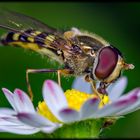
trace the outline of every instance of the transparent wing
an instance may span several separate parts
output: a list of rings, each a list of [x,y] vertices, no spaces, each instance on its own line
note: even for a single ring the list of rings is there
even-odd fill
[[[23,34],[28,37],[33,37],[33,35],[29,33],[23,31],[28,30],[30,30],[28,29],[39,31],[48,33],[60,36],[63,34],[63,31],[58,30],[49,26],[34,18],[27,16],[23,14],[8,10],[9,9],[5,9],[1,8],[0,11],[0,27],[8,30],[11,31],[15,32],[19,32]],[[40,37],[36,37],[39,41],[44,42],[44,38]]]
[[[45,32],[54,34],[58,32],[59,31],[54,28],[50,27],[49,26],[34,18],[27,16],[23,14],[12,11],[5,9],[0,9],[0,26],[4,28],[8,27],[7,28],[7,29],[12,30],[18,31],[20,32],[21,30],[32,29]]]
[[[54,28],[50,27],[47,25],[36,19],[19,13],[5,9],[0,9],[0,27],[8,30],[9,31],[18,32],[27,37],[35,37],[36,42],[40,42],[38,44],[42,47],[47,48],[42,51],[41,49],[40,53],[50,57],[57,61],[62,63],[63,61],[59,59],[61,57],[58,57],[57,53],[57,49],[59,49],[59,42],[56,41],[55,44],[56,45],[55,47],[51,47],[44,43],[45,40],[46,42],[46,39],[43,34],[51,34],[55,35],[56,38],[60,38],[61,41],[66,41],[64,40],[59,36],[62,36],[63,31],[58,30]],[[29,32],[27,32],[31,30],[29,29],[42,32],[41,35],[42,36],[36,36],[32,34]],[[39,53],[39,50],[38,51]]]

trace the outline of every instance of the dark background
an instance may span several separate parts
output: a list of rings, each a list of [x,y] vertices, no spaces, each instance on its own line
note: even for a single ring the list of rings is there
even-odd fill
[[[0,8],[7,8],[11,10],[17,11],[36,18],[54,27],[59,28],[75,27],[86,30],[90,32],[96,33],[104,38],[119,49],[124,55],[128,63],[132,63],[135,65],[135,69],[131,71],[125,71],[124,73],[128,78],[129,82],[127,87],[126,92],[136,87],[140,86],[139,70],[140,70],[140,45],[140,3],[134,2],[122,3],[94,3],[54,2],[0,2]],[[0,88],[5,87],[12,91],[16,88],[19,88],[25,91],[27,91],[25,79],[25,72],[27,68],[54,68],[58,66],[51,63],[49,63],[47,59],[42,59],[41,55],[21,49],[9,47],[0,47]],[[102,135],[103,137],[108,138],[136,138],[140,137],[140,111],[138,111],[125,116],[125,118],[118,120],[116,124],[109,129],[106,130]],[[52,79],[56,80],[56,74],[30,74],[30,79],[33,91],[35,95],[34,103],[37,107],[38,100],[42,100],[42,92],[41,92],[43,81],[46,79]],[[40,133],[28,136],[10,134],[8,133],[0,133],[0,137],[6,138],[10,137],[11,138],[20,137],[40,138],[44,136]],[[68,79],[62,78],[62,83],[64,90],[70,88],[73,78]],[[10,106],[8,102],[0,90],[0,107]]]

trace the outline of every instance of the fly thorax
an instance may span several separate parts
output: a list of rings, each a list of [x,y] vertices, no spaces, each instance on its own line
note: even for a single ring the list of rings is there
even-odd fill
[[[88,57],[84,55],[79,54],[75,54],[74,52],[74,54],[66,52],[64,52],[64,59],[65,57],[64,61],[65,65],[72,70],[73,70],[75,75],[82,75],[89,66],[89,62],[90,62]]]

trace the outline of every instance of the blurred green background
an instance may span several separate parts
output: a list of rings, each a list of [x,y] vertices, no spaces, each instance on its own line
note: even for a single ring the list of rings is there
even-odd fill
[[[94,3],[54,2],[5,2],[0,2],[0,8],[7,8],[11,10],[17,11],[36,18],[54,27],[58,28],[77,27],[88,31],[93,32],[101,36],[115,46],[121,50],[125,57],[128,63],[132,63],[135,65],[135,69],[131,71],[125,71],[124,73],[128,78],[129,82],[127,87],[126,92],[136,87],[140,86],[140,79],[139,75],[140,65],[140,9],[140,3],[134,2],[122,3]],[[16,88],[19,88],[25,91],[27,91],[25,79],[25,72],[27,68],[54,68],[58,65],[53,65],[47,61],[49,60],[44,59],[38,54],[21,49],[9,47],[0,47],[0,88],[5,87],[12,91]],[[102,137],[107,138],[136,138],[140,137],[140,111],[136,112],[125,116],[125,118],[121,119],[113,126],[102,133]],[[38,101],[42,99],[42,94],[41,90],[44,79],[52,79],[56,80],[56,75],[52,74],[30,74],[30,80],[34,94],[35,94],[34,104],[37,105]],[[25,136],[21,135],[17,135],[6,133],[0,133],[0,138],[21,138],[25,137],[36,138],[43,138],[43,134],[39,133],[32,135]],[[68,79],[62,78],[62,82],[64,90],[71,87],[71,85],[73,78]],[[8,101],[5,98],[2,92],[0,90],[0,107],[5,106],[9,107]],[[64,82],[67,80],[69,82]]]

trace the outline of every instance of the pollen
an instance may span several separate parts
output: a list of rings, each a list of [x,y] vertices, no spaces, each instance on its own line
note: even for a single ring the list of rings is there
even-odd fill
[[[92,94],[88,94],[83,92],[77,91],[79,90],[71,89],[73,90],[68,90],[65,92],[65,96],[68,102],[68,106],[71,108],[76,110],[79,111],[81,107],[84,103],[86,101],[89,99],[94,97],[94,95]]]
[[[101,100],[99,106],[99,108],[101,108],[105,105],[109,103],[110,103],[110,101],[109,96],[105,95],[100,94],[102,95],[100,95]]]
[[[82,92],[79,91],[74,89],[70,89],[72,90],[67,90],[64,94],[68,103],[69,108],[74,109],[78,111],[79,111],[82,106],[88,99],[95,98],[99,98],[99,97],[98,97],[94,94],[89,94]],[[54,122],[62,122],[60,121],[52,114],[51,109],[50,111],[46,104],[44,100],[43,102],[39,102],[38,104],[38,108],[37,109],[39,114],[45,117],[51,121]],[[100,108],[102,108],[105,104],[109,103],[109,97],[106,95],[100,95],[100,100],[99,107]]]

